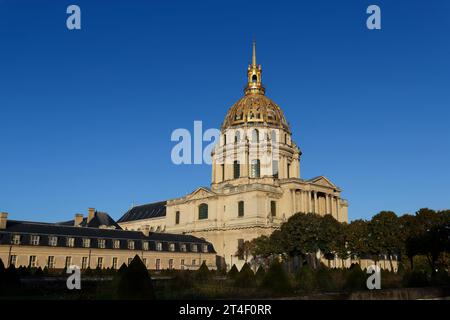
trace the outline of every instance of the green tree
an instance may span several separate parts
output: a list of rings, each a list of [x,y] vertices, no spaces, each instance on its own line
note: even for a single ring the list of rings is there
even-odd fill
[[[239,271],[236,266],[237,265],[233,265],[232,267],[227,274],[227,276],[229,279],[233,279],[234,280],[237,275],[239,272]]]
[[[345,232],[347,241],[347,248],[353,256],[360,258],[369,254],[370,250],[369,245],[369,229],[368,222],[364,220],[354,220],[345,228]]]

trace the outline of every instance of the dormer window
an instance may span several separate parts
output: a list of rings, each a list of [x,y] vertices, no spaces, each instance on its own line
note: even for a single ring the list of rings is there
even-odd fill
[[[162,243],[161,242],[157,242],[156,245],[156,250],[158,251],[162,251]]]
[[[148,251],[149,249],[149,245],[148,241],[144,241],[143,244],[143,250]]]
[[[205,243],[202,247],[202,251],[205,253],[209,252],[208,251],[208,245],[206,244]]]
[[[106,243],[105,239],[99,239],[98,242],[98,247],[102,249],[104,249],[106,245]]]
[[[198,250],[198,248],[196,244],[192,244],[194,245],[191,245],[191,251],[193,252],[197,252]]]
[[[15,234],[17,235],[13,235],[12,241],[12,245],[13,244],[17,245],[21,243],[21,235]]]
[[[39,238],[41,238],[37,235],[32,235],[30,239],[30,244],[33,245],[39,245]]]
[[[49,246],[57,246],[57,242],[58,238],[55,236],[49,236]]]
[[[186,244],[181,244],[180,247],[180,251],[182,252],[186,252],[187,251],[186,248],[187,250]]]
[[[82,243],[83,247],[88,248],[90,247],[90,239],[88,238],[84,238]]]
[[[74,247],[75,239],[72,237],[70,237],[66,239],[66,243],[67,247]]]
[[[133,250],[134,250],[135,246],[134,245],[134,241],[130,241],[132,240],[128,241],[128,249]]]

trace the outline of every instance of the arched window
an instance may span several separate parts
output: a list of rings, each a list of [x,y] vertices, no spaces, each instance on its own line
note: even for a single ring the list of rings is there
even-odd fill
[[[244,201],[239,201],[238,204],[238,217],[243,217],[244,215]]]
[[[240,165],[239,161],[235,160],[233,166],[233,173],[234,179],[236,179],[240,177]]]
[[[259,178],[260,176],[260,160],[258,159],[253,159],[251,163],[251,177],[254,178]]]
[[[252,82],[255,83],[257,82],[257,75],[253,75],[252,78]]]
[[[259,141],[259,131],[256,129],[252,131],[252,142],[254,142],[258,143]]]
[[[207,219],[208,217],[208,205],[205,203],[203,203],[199,205],[198,210],[198,218],[201,219]]]

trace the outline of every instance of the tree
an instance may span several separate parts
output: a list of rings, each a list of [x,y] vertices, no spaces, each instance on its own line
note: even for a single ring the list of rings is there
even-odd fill
[[[354,220],[345,228],[346,232],[345,231],[347,242],[347,249],[350,251],[351,255],[356,256],[360,258],[369,254],[369,229],[368,222],[364,220]]]
[[[133,299],[146,300],[155,298],[153,287],[150,275],[146,267],[141,260],[137,254],[126,269],[116,275],[118,278],[116,290],[117,297],[120,299],[124,299],[128,300]]]
[[[245,241],[241,244],[243,245],[238,246],[238,249],[234,256],[236,256],[242,259],[244,259],[244,260],[246,264],[249,258],[252,254],[254,243],[254,242],[249,241]]]
[[[371,253],[375,256],[376,262],[381,254],[387,254],[391,265],[391,270],[393,270],[392,257],[394,254],[398,254],[401,250],[402,244],[401,240],[398,234],[399,228],[399,223],[398,218],[394,212],[390,211],[382,211],[376,215],[373,216],[369,224],[369,244]]]
[[[337,255],[341,258],[345,259],[348,255],[348,251],[346,248],[346,240],[344,228],[344,224],[340,223],[334,218],[330,215],[326,215],[320,218],[320,226],[318,238],[318,246],[319,248],[326,258],[334,258],[335,255]]]
[[[198,270],[196,270],[195,275],[197,280],[204,281],[208,280],[210,276],[210,272],[205,262],[203,262]]]
[[[315,214],[310,213],[306,214],[298,213],[289,218],[287,222],[282,225],[280,232],[282,236],[280,240],[280,243],[284,252],[290,257],[299,256],[304,259],[307,255],[314,254],[320,249],[319,242],[319,237],[321,234],[320,230],[321,226],[321,217]]]

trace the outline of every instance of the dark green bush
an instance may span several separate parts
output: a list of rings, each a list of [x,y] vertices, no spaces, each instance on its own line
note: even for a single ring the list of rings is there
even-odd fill
[[[254,273],[251,269],[249,265],[250,264],[245,263],[238,274],[236,275],[235,280],[235,286],[243,288],[250,288],[256,286],[256,278]]]
[[[333,278],[330,270],[328,267],[322,266],[316,272],[316,279],[317,287],[322,291],[332,291],[336,289],[336,285]]]
[[[209,270],[205,262],[203,262],[199,269],[195,271],[195,278],[200,281],[207,281],[210,277],[211,275]]]
[[[154,299],[155,297],[152,283],[150,275],[146,267],[137,254],[131,262],[127,268],[120,273],[117,273],[116,277],[119,278],[115,281],[116,287],[116,296],[120,299],[133,300],[137,299],[142,300]]]
[[[260,266],[257,270],[256,274],[255,272],[255,277],[257,282],[260,283],[262,282],[264,277],[266,273],[266,272],[263,266]]]
[[[237,275],[239,272],[236,266],[237,265],[233,265],[232,267],[227,274],[227,277],[230,279],[234,280]]]
[[[289,278],[281,263],[275,260],[271,265],[268,270],[264,278],[262,283],[262,287],[276,294],[281,294],[288,293],[292,291],[292,289]]]
[[[350,268],[347,273],[347,276],[344,288],[347,290],[362,290],[367,289],[366,280],[367,282],[367,277],[368,275],[364,273],[364,272],[359,265],[360,264],[353,264]]]
[[[436,286],[446,285],[450,285],[450,277],[447,271],[442,269],[440,269],[440,270],[432,275],[430,281],[432,285],[438,285]]]
[[[297,283],[297,287],[300,291],[308,293],[313,291],[317,289],[316,278],[314,272],[309,265],[303,265],[297,272],[295,276],[295,277]]]
[[[410,272],[405,274],[403,281],[404,284],[408,287],[424,287],[429,285],[429,281],[428,277],[427,272],[426,272],[422,270],[416,270],[412,272]]]

